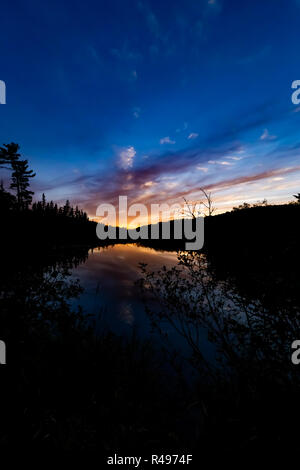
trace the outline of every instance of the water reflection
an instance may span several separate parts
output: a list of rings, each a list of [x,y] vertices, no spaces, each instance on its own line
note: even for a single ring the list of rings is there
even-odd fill
[[[86,446],[113,452],[124,445],[125,450],[133,442],[138,449],[152,449],[154,440],[159,436],[162,450],[171,443],[174,449],[179,441],[185,448],[192,443],[196,450],[210,442],[214,448],[233,449],[240,444],[244,446],[283,442],[297,444],[298,434],[290,428],[290,423],[299,421],[300,412],[298,400],[300,386],[298,369],[290,361],[290,344],[298,335],[300,324],[299,308],[286,301],[286,307],[279,309],[277,298],[273,305],[245,301],[230,280],[222,282],[210,275],[201,255],[191,254],[181,261],[190,274],[183,277],[173,268],[177,263],[177,253],[160,252],[134,245],[119,245],[103,249],[90,250],[82,248],[35,252],[10,253],[2,259],[0,303],[0,330],[10,352],[8,372],[14,374],[14,381],[3,380],[0,442],[12,442],[14,450],[18,441],[27,446],[75,449]],[[175,378],[167,370],[169,356],[157,354],[156,343],[138,338],[149,333],[149,323],[136,281],[141,275],[139,268],[141,262],[146,263],[150,271],[158,271],[164,264],[167,270],[146,278],[146,288],[161,306],[151,319],[164,322],[164,333],[168,327],[165,320],[180,326],[194,353],[195,383],[186,383],[181,370]],[[139,327],[138,335],[131,336],[106,334],[95,336],[95,330],[86,327],[85,317],[73,307],[83,305],[85,314],[100,313],[101,330],[105,321],[108,329],[126,333]],[[210,334],[210,340],[218,346],[220,363],[228,367],[206,367],[203,355],[203,326]],[[85,291],[82,295],[79,283],[73,282],[77,277]],[[243,311],[247,320],[239,316]]]
[[[177,253],[160,251],[132,244],[120,244],[115,246],[101,247],[90,250],[88,259],[73,270],[72,276],[79,279],[84,291],[76,303],[81,304],[86,312],[97,316],[99,328],[107,328],[119,333],[125,332],[132,326],[137,327],[142,335],[148,328],[149,323],[144,311],[144,306],[140,296],[140,292],[135,283],[142,275],[138,263],[145,263],[152,269],[158,269],[165,265],[168,269],[177,264]]]

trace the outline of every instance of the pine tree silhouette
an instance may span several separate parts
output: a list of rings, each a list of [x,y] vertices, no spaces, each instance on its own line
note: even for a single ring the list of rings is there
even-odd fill
[[[3,183],[3,181],[1,181],[0,188],[0,205],[1,211],[12,210],[13,210],[16,204],[16,200],[15,196],[6,191],[5,191]]]
[[[13,171],[12,176],[12,182],[9,188],[17,190],[16,191],[18,210],[24,210],[28,208],[32,201],[32,196],[34,192],[29,190],[30,182],[29,184],[30,178],[34,178],[36,174],[31,170],[28,169],[28,160],[14,160],[11,162]]]
[[[19,145],[14,143],[9,143],[11,144],[4,144],[3,147],[0,147],[0,166],[6,168],[11,169],[12,162],[19,160],[20,155],[18,152],[19,148],[20,149]],[[6,166],[9,165],[9,167]]]

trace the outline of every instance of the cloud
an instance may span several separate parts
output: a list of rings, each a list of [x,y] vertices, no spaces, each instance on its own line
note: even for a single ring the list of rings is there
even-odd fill
[[[243,176],[221,181],[207,185],[204,189],[217,190],[223,189],[246,183],[250,183],[279,176],[280,175],[284,175],[300,171],[300,165],[292,167],[273,169],[251,175]]]
[[[278,137],[275,135],[270,135],[268,129],[264,129],[264,131],[260,137],[260,140],[264,140],[269,141],[274,140]]]
[[[239,161],[243,159],[245,157],[237,156],[229,156],[225,158],[228,159],[236,161]]]
[[[127,148],[122,150],[120,153],[120,163],[122,168],[127,169],[131,167],[132,167],[134,158],[136,154],[136,152],[133,146],[131,146]]]
[[[227,166],[231,166],[233,164],[227,161],[210,160],[209,159],[208,163],[211,164],[215,164]]]
[[[146,182],[140,186],[143,187],[147,187],[145,188],[149,187],[148,188],[153,186],[158,183],[155,182],[153,181],[148,181]]]
[[[263,196],[268,198],[275,185],[271,178],[278,178],[290,173],[296,178],[300,171],[300,167],[295,167],[299,158],[300,144],[281,146],[270,151],[266,145],[258,146],[263,150],[268,149],[264,154],[259,153],[259,162],[262,166],[258,167],[258,158],[255,158],[256,143],[253,147],[253,158],[248,159],[251,144],[247,144],[245,159],[235,165],[240,153],[245,151],[242,145],[242,137],[247,130],[268,128],[271,121],[275,120],[280,113],[265,113],[270,109],[264,105],[263,109],[254,110],[251,115],[227,122],[225,126],[217,129],[205,138],[193,141],[194,146],[176,151],[161,152],[148,154],[149,158],[142,157],[135,162],[136,150],[132,145],[118,150],[118,165],[98,168],[88,173],[83,171],[78,175],[67,175],[50,183],[50,188],[63,199],[67,193],[71,194],[72,204],[79,203],[93,218],[98,204],[108,202],[117,206],[119,195],[127,194],[131,203],[140,201],[146,204],[165,202],[172,203],[181,201],[183,196],[188,198],[201,197],[197,193],[200,186],[217,193],[220,200],[225,193],[239,192],[243,199],[249,188],[249,184],[253,188],[256,181],[262,180],[262,184],[267,184],[272,189],[264,189],[260,186]],[[168,136],[161,139],[161,144],[175,142]],[[280,196],[286,200],[288,196],[280,190]],[[166,186],[168,180],[177,183]],[[48,190],[43,184],[43,190]]]
[[[198,170],[202,171],[206,173],[208,170],[208,168],[207,167],[197,166],[197,170]]]
[[[176,142],[177,141],[171,140],[169,136],[167,136],[165,137],[160,139],[160,144],[175,144]]]
[[[194,139],[198,137],[199,135],[200,134],[196,133],[193,132],[189,134],[188,139]]]
[[[95,216],[96,208],[100,203],[107,202],[118,206],[119,195],[127,195],[131,204],[135,202],[141,202],[147,205],[164,202],[171,204],[182,201],[183,197],[196,199],[200,198],[199,186],[209,190],[222,201],[223,196],[230,193],[231,197],[237,194],[242,198],[249,194],[250,187],[261,181],[264,184],[260,188],[263,197],[269,198],[274,188],[274,183],[272,179],[294,174],[295,178],[300,172],[300,165],[291,165],[277,164],[275,168],[265,168],[259,171],[257,165],[253,168],[246,168],[242,165],[226,167],[232,169],[230,175],[224,172],[224,164],[226,156],[236,153],[240,147],[240,142],[228,144],[217,149],[209,147],[182,150],[175,152],[167,152],[163,155],[157,154],[146,160],[141,161],[133,168],[133,162],[136,152],[133,146],[122,149],[119,153],[120,165],[105,171],[101,170],[88,174],[73,175],[71,179],[62,183],[61,190],[68,190],[72,195],[72,203],[78,203],[93,217]],[[275,165],[277,152],[274,151],[274,158],[269,159],[268,164]],[[283,154],[298,155],[297,149],[293,149]],[[207,164],[209,162],[217,163],[211,172]],[[76,200],[76,193],[80,187],[84,188]],[[56,194],[58,189],[57,181],[53,181]],[[218,203],[218,207],[222,208],[222,204]],[[226,208],[231,209],[227,204]]]
[[[105,172],[101,171],[87,175],[83,174],[69,182],[72,186],[77,186],[83,183],[87,189],[85,196],[84,207],[90,214],[94,214],[96,206],[102,202],[108,202],[112,204],[117,204],[119,195],[122,194],[124,182],[126,182],[128,195],[132,201],[136,201],[148,203],[154,201],[160,202],[170,198],[181,198],[181,192],[177,193],[176,189],[164,193],[164,180],[167,178],[175,179],[178,183],[178,187],[185,188],[182,192],[183,195],[188,194],[195,189],[192,182],[195,180],[195,187],[201,185],[208,184],[207,178],[205,170],[195,172],[195,167],[199,166],[204,168],[207,162],[209,157],[219,158],[225,154],[236,152],[240,145],[229,145],[228,149],[222,148],[218,150],[210,149],[189,149],[176,152],[168,152],[164,155],[157,154],[148,159],[144,160],[132,170],[132,162],[136,152],[134,147],[125,148],[119,153],[120,163],[118,167]],[[152,194],[147,193],[146,190],[152,189],[155,183],[155,192]],[[128,171],[130,168],[130,181],[128,181]],[[150,181],[151,185],[143,186]]]

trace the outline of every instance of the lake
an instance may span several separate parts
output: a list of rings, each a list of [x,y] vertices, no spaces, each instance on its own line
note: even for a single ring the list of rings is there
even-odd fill
[[[94,315],[98,318],[97,323],[100,328],[106,328],[118,333],[126,333],[134,327],[142,334],[148,328],[149,324],[139,290],[135,283],[141,276],[141,271],[138,263],[147,263],[149,269],[156,271],[164,266],[169,268],[177,264],[177,252],[159,251],[134,244],[117,244],[106,247],[101,247],[90,250],[87,261],[73,270],[73,277],[78,278],[84,290],[77,303],[83,306],[85,312]]]
[[[164,339],[151,326],[150,320],[146,313],[140,290],[136,283],[141,276],[140,263],[146,263],[148,271],[158,271],[164,266],[171,268],[178,264],[177,252],[162,251],[133,244],[118,244],[105,247],[91,249],[87,260],[72,271],[73,278],[77,278],[84,289],[82,295],[73,303],[83,307],[85,313],[92,315],[96,318],[96,328],[98,333],[111,331],[119,335],[126,336],[135,332],[138,338],[150,339],[158,345],[165,346],[171,351],[175,349],[185,357],[189,356],[191,351],[185,339],[175,331],[171,325],[164,323],[163,327]],[[200,335],[203,346],[203,354],[210,362],[215,357],[215,347],[207,340],[207,331],[203,329]],[[151,303],[151,308],[159,308],[159,298],[156,305]]]

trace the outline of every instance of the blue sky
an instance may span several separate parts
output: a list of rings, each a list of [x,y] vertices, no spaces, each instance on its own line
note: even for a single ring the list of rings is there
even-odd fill
[[[0,79],[5,81],[7,89],[7,105],[0,105],[0,143],[17,142],[37,175],[34,186],[38,198],[43,190],[49,198],[59,201],[69,198],[74,203],[79,203],[94,218],[98,204],[105,202],[115,203],[119,195],[129,195],[129,202],[182,202],[182,197],[197,201],[200,197],[199,188],[204,187],[212,191],[219,211],[223,211],[244,201],[253,202],[266,198],[271,202],[283,202],[292,199],[292,194],[300,191],[300,109],[291,102],[292,82],[300,78],[300,67],[298,47],[300,36],[300,0],[210,0],[160,1],[156,0],[66,1],[29,0],[12,2],[4,1],[1,5],[0,54],[1,60]]]

